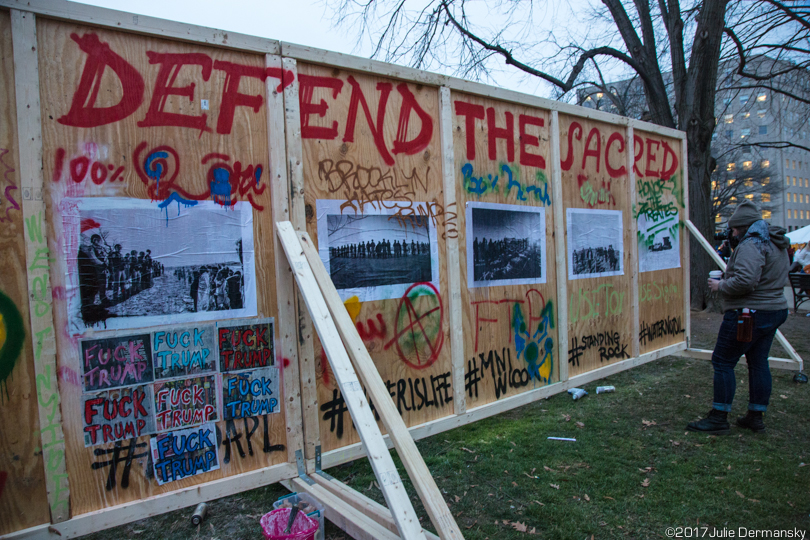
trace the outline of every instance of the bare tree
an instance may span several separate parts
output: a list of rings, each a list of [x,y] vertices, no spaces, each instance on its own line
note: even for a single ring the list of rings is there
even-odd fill
[[[593,6],[588,25],[580,24],[582,13],[574,24],[557,24],[552,32],[537,36],[538,20],[549,16],[555,5],[526,0],[505,0],[485,2],[485,13],[472,0],[425,0],[417,11],[407,8],[405,0],[330,0],[339,24],[356,24],[361,34],[371,39],[375,46],[373,57],[426,69],[443,69],[468,78],[486,79],[499,61],[550,84],[554,98],[569,99],[576,88],[593,86],[621,112],[625,112],[619,92],[606,81],[603,72],[618,65],[641,80],[649,122],[686,131],[689,151],[688,164],[691,221],[708,237],[713,234],[711,175],[716,163],[712,156],[712,136],[715,130],[715,103],[720,62],[734,60],[736,68],[727,89],[767,88],[770,92],[801,103],[809,103],[808,85],[786,88],[776,81],[795,75],[798,79],[805,78],[810,59],[810,8],[805,0],[694,0],[685,6],[678,0],[602,0],[601,6]],[[713,263],[695,241],[691,243],[692,307],[705,308],[709,297],[704,278]],[[769,70],[755,69],[751,62],[764,55],[777,60]],[[581,29],[579,36],[570,31],[571,27]],[[669,86],[665,81],[666,73],[671,73]],[[497,19],[498,27],[488,23]]]

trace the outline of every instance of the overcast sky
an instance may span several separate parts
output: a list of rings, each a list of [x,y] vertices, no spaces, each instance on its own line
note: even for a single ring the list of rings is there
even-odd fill
[[[356,31],[344,28],[338,29],[334,28],[325,7],[325,0],[141,0],[137,2],[120,0],[83,0],[81,3],[250,35],[263,37],[368,58],[373,50],[368,42],[357,51],[359,40]],[[526,76],[514,69],[506,66],[499,60],[488,84],[549,98],[549,86],[535,78]],[[565,21],[565,27],[571,28],[577,26],[571,22],[582,19],[581,7],[579,16],[569,14],[572,7],[587,4],[587,0],[561,0],[540,8],[545,10],[540,18],[548,28],[559,28],[561,20]],[[479,24],[487,24],[488,18],[486,1],[471,3],[467,9]],[[414,0],[409,6],[419,6],[419,0]],[[538,35],[543,33],[543,28],[537,28]]]

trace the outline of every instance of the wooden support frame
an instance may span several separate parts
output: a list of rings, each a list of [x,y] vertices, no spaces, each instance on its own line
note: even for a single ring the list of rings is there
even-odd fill
[[[61,401],[57,379],[55,329],[53,318],[53,297],[50,282],[50,255],[53,245],[47,234],[46,210],[43,198],[42,145],[39,73],[37,49],[36,17],[34,13],[12,9],[11,16],[15,79],[16,105],[23,215],[27,234],[26,245],[31,333],[34,340],[34,361],[37,385],[37,399],[39,407],[40,436],[43,453],[48,501],[52,523],[60,523],[70,518],[69,481],[66,466],[65,440],[62,428]]]
[[[301,248],[322,293],[341,338],[346,345],[350,358],[384,425],[435,527],[443,539],[464,538],[446,504],[432,476],[408,431],[377,369],[341,300],[311,239],[307,233],[299,233],[299,239]]]
[[[316,447],[321,446],[318,424],[318,405],[314,348],[312,332],[312,322],[299,293],[292,292],[296,307],[297,318],[298,370],[301,392],[301,414],[303,422],[304,444],[304,456],[307,461],[307,471],[312,473]],[[286,188],[289,190],[290,220],[296,230],[306,230],[306,214],[304,194],[303,162],[299,102],[299,81],[295,59],[283,58],[282,63],[283,70],[291,72],[294,76],[294,81],[283,90],[284,102],[284,117],[286,132],[286,157],[288,180]],[[299,290],[293,287],[292,291]]]
[[[287,462],[296,463],[295,452],[303,448],[304,433],[303,428],[300,380],[299,376],[298,331],[296,327],[296,298],[292,272],[277,237],[273,234],[277,290],[278,320],[276,324],[281,350],[280,364],[282,371],[284,394],[284,406],[287,429]],[[274,219],[287,221],[290,217],[287,161],[285,147],[282,143],[285,139],[285,118],[284,95],[277,92],[273,81],[269,80],[266,83],[267,117],[269,148],[269,167]],[[265,58],[267,68],[282,68],[282,60],[280,56],[267,54]],[[284,359],[288,360],[286,367]]]
[[[401,535],[405,538],[421,539],[425,537],[402,481],[386,446],[345,348],[314,275],[304,255],[298,236],[289,222],[276,223],[276,230],[293,269],[298,285],[328,358],[334,375],[342,393],[375,474]],[[376,402],[380,408],[391,399]]]
[[[692,222],[687,219],[686,224],[689,231],[696,239],[700,244],[711,256],[714,261],[722,270],[726,270],[726,264]],[[798,371],[803,371],[803,360],[784,336],[778,329],[775,336],[779,342],[787,352],[793,361],[797,363],[798,367]],[[695,357],[700,358],[700,356]]]
[[[638,227],[636,216],[631,211],[630,218],[630,233],[632,240],[630,244],[631,276],[632,335],[632,357],[638,357],[640,353],[640,316],[639,293],[639,268]],[[634,129],[631,125],[626,128],[627,168],[630,209],[637,209],[637,198],[636,175],[633,167],[635,158],[634,152],[630,150],[635,148],[634,141]]]
[[[466,397],[464,381],[465,365],[464,339],[462,330],[463,326],[458,235],[446,239],[447,272],[449,293],[449,308],[451,355],[453,386],[454,393],[453,397],[455,414],[463,414],[466,410]],[[446,87],[440,87],[440,121],[444,198],[446,209],[457,213],[464,210],[458,208],[455,191],[456,186],[454,148],[452,128],[451,91]]]
[[[557,346],[557,358],[559,369],[559,381],[565,381],[569,380],[567,351],[568,345],[568,316],[567,268],[566,237],[564,216],[562,184],[562,174],[561,169],[558,165],[561,160],[561,154],[559,124],[559,111],[551,111],[551,152],[552,174],[552,209],[554,217],[555,257],[557,284],[557,321],[558,341],[562,346]]]

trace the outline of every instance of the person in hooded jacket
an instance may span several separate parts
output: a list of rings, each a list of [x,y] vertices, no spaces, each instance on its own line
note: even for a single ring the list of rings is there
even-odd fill
[[[739,242],[730,259],[721,280],[709,279],[709,286],[712,291],[719,292],[723,307],[724,315],[712,357],[714,390],[712,409],[705,418],[688,424],[687,430],[715,434],[729,433],[728,413],[731,409],[736,387],[734,369],[741,355],[746,355],[749,373],[749,402],[747,414],[735,420],[738,426],[760,432],[765,430],[763,415],[769,403],[772,382],[768,363],[769,351],[778,327],[787,320],[788,307],[783,288],[789,285],[788,270],[790,265],[787,249],[789,242],[782,227],[771,226],[763,220],[754,203],[743,201],[728,221],[733,237],[732,244]],[[753,320],[752,340],[748,342],[737,341],[738,319],[743,308],[751,309]]]

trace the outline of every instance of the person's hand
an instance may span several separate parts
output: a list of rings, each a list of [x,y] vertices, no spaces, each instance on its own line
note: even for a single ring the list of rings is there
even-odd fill
[[[716,292],[719,290],[719,286],[720,280],[712,279],[708,279],[708,285],[710,289],[712,292]]]

